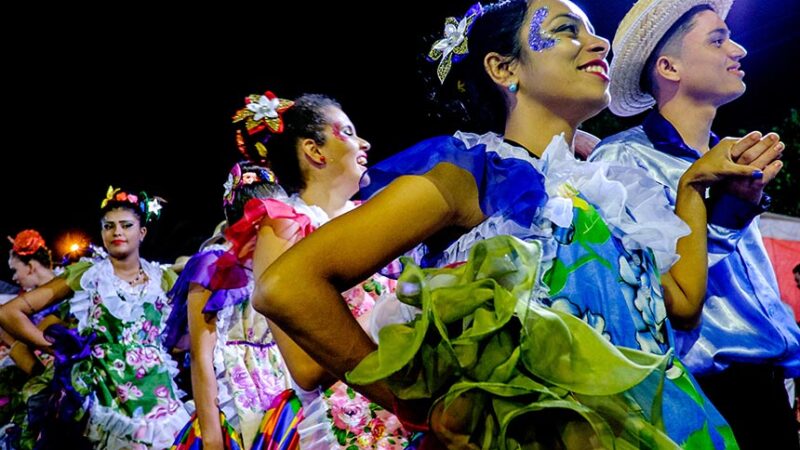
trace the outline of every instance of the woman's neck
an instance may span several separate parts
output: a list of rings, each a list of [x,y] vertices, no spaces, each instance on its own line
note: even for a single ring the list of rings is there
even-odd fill
[[[554,114],[544,106],[533,104],[524,104],[520,102],[516,104],[513,110],[509,113],[506,124],[504,137],[521,145],[532,154],[537,157],[541,157],[554,136],[562,134],[571,148],[578,124],[572,124],[567,120]]]
[[[49,269],[42,266],[35,270],[34,277],[35,283],[34,287],[30,288],[24,288],[27,290],[37,288],[51,281],[55,277],[55,273],[50,269]]]
[[[55,278],[55,273],[50,269],[45,268],[39,275],[39,277],[38,282],[39,280],[38,286],[40,286],[49,282],[54,278]]]
[[[113,267],[115,274],[124,280],[136,275],[140,271],[141,265],[138,252],[134,252],[121,258],[110,256],[109,258]]]
[[[306,204],[317,206],[324,210],[330,218],[334,218],[350,210],[352,204],[348,201],[353,194],[345,194],[331,186],[324,183],[319,183],[309,182],[304,190],[299,193],[300,197]]]

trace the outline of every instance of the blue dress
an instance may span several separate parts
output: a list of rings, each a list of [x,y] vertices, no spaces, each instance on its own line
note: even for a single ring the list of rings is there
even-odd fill
[[[370,196],[400,175],[425,173],[443,161],[469,171],[475,179],[486,220],[442,248],[419,248],[414,252],[416,265],[407,261],[406,272],[422,267],[441,268],[480,257],[482,267],[512,263],[523,247],[517,246],[486,259],[497,236],[512,236],[539,248],[537,276],[528,293],[517,295],[516,317],[524,315],[526,300],[543,318],[555,311],[580,319],[584,328],[572,326],[566,347],[573,348],[609,345],[608,358],[616,358],[618,351],[637,362],[646,357],[662,358],[663,365],[625,391],[626,415],[636,415],[670,438],[664,441],[639,437],[627,442],[646,448],[738,448],[729,427],[673,353],[674,339],[664,303],[660,277],[678,258],[675,252],[676,241],[690,230],[675,216],[663,197],[663,188],[638,170],[601,163],[587,163],[576,160],[562,136],[555,136],[540,160],[494,134],[477,135],[458,132],[455,136],[427,140],[369,169],[370,184],[362,189]],[[391,324],[426,321],[426,309],[410,299],[400,300],[411,305],[399,306],[394,298],[378,304],[374,313],[376,328]],[[583,414],[582,406],[592,410],[584,415],[596,430],[604,428],[591,420],[608,413],[608,405],[580,396],[593,388],[555,381],[555,386],[576,392],[548,398],[581,402],[573,411]],[[536,367],[537,361],[528,361],[518,371],[536,382],[552,382],[547,367]],[[454,371],[460,384],[480,381],[456,348],[459,366]],[[448,296],[433,286],[442,283],[442,270],[426,272],[431,296]],[[591,374],[597,385],[614,382],[612,372]],[[589,356],[573,366],[573,371],[597,369]],[[537,326],[522,319],[523,338]],[[390,332],[373,331],[382,341],[396,339]],[[387,377],[396,384],[398,374],[409,372],[409,365]],[[566,344],[544,336],[548,346],[562,347]],[[415,283],[404,283],[401,276],[397,294]],[[363,376],[369,364],[361,364],[354,375]],[[502,418],[495,407],[498,426],[504,427]],[[447,274],[464,280],[463,271]],[[468,327],[479,319],[469,315]],[[385,373],[385,364],[372,371]],[[451,343],[462,340],[463,336],[449,339]],[[500,442],[501,449],[511,441]],[[434,311],[430,320],[438,321]],[[574,373],[566,377],[581,378]]]

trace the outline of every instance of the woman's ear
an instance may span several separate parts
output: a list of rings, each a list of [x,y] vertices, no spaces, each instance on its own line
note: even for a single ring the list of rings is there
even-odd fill
[[[499,54],[495,52],[488,52],[484,59],[484,69],[493,81],[506,91],[511,85],[518,84],[517,65],[517,61],[505,56]]]
[[[301,141],[300,145],[302,150],[306,157],[313,163],[317,165],[321,165],[325,163],[325,158],[322,154],[320,147],[314,139],[306,138]]]

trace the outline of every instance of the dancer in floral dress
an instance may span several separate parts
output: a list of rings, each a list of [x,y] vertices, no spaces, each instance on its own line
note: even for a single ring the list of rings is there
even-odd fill
[[[240,149],[252,159],[269,165],[288,194],[285,198],[252,199],[245,206],[244,217],[225,232],[233,246],[230,253],[239,261],[252,261],[253,273],[260,274],[283,252],[334,217],[345,214],[357,205],[349,200],[358,191],[359,181],[366,168],[369,143],[357,136],[354,126],[337,102],[325,96],[310,94],[303,95],[293,102],[275,97],[270,91],[262,95],[253,95],[246,98],[247,105],[236,114],[234,121],[243,125],[238,134]],[[357,393],[343,383],[337,382],[278,328],[271,325],[274,336],[285,359],[303,406],[303,419],[298,426],[301,448],[315,449],[350,448],[388,448],[399,449],[409,447],[411,436],[391,413]],[[375,275],[345,293],[351,315],[366,324],[375,299],[383,293],[393,289],[392,282],[379,275]]]
[[[0,426],[0,448],[31,448],[45,410],[40,399],[50,394],[46,388],[52,377],[52,355],[39,351],[32,351],[24,342],[17,340],[0,329],[0,333],[3,343],[0,343]],[[8,264],[13,273],[12,279],[17,283],[23,292],[31,290],[52,280],[63,269],[53,267],[52,254],[41,234],[35,230],[29,229],[18,233],[13,239],[9,237],[12,247],[9,253]],[[30,318],[42,329],[58,319],[50,313],[58,313],[61,304],[57,303]]]
[[[51,251],[46,245],[44,238],[35,230],[30,229],[19,232],[13,239],[9,238],[12,244],[8,262],[13,274],[12,279],[21,286],[22,291],[30,291],[48,282],[64,270],[59,267],[54,271]],[[7,347],[3,346],[0,351],[4,359],[7,355],[22,370],[28,374],[39,372],[43,369],[41,362],[42,354],[34,355],[23,342],[17,341],[0,329],[0,336]],[[46,310],[40,312],[33,316],[32,320],[38,325],[51,313],[56,313],[60,305],[56,304]],[[49,318],[39,327],[41,328],[53,322],[53,318]],[[44,356],[45,362],[50,359]]]
[[[33,346],[54,352],[56,358],[54,384],[58,394],[54,397],[52,421],[84,435],[95,449],[164,449],[170,445],[176,433],[188,418],[172,378],[178,369],[161,343],[161,334],[171,307],[166,293],[176,278],[174,273],[139,257],[139,248],[147,233],[146,222],[160,213],[160,199],[110,188],[102,204],[101,236],[109,258],[96,262],[79,262],[68,267],[62,276],[13,300],[0,311],[0,323],[10,333]],[[55,324],[41,333],[28,318],[30,315],[70,295],[69,308],[78,323],[74,330]],[[42,446],[64,444],[66,436],[53,432],[44,432]]]

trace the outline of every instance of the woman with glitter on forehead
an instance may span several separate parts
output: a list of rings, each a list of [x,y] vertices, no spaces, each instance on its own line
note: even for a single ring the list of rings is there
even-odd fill
[[[354,125],[335,100],[319,94],[305,94],[292,101],[281,99],[269,91],[262,95],[251,95],[246,98],[246,105],[234,115],[240,151],[252,161],[269,166],[288,195],[251,199],[244,204],[242,218],[227,229],[225,235],[233,247],[216,264],[220,288],[231,289],[239,288],[246,277],[237,275],[241,267],[250,268],[255,279],[282,253],[305,238],[332,218],[346,213],[357,206],[350,199],[358,190],[359,182],[365,171],[370,144],[357,135]],[[291,374],[292,384],[302,405],[301,414],[285,405],[269,412],[261,425],[261,439],[254,447],[282,441],[281,448],[335,449],[364,448],[400,449],[409,448],[411,435],[404,430],[395,416],[333,377],[313,360],[278,328],[269,324],[272,334]],[[367,280],[341,287],[347,302],[347,314],[356,320],[366,322],[376,298],[393,287],[391,281],[379,275],[366,275]],[[303,318],[317,315],[312,308],[299,313]],[[278,425],[289,420],[296,422],[287,430]],[[338,325],[330,322],[329,327],[334,328]]]
[[[161,201],[142,192],[137,194],[110,187],[101,205],[101,236],[109,257],[95,262],[84,261],[68,266],[63,274],[34,290],[25,293],[0,308],[0,325],[13,336],[34,347],[53,353],[55,358],[51,397],[45,426],[35,445],[40,448],[158,449],[167,448],[188,417],[172,377],[177,373],[176,365],[162,345],[161,334],[171,308],[166,293],[175,280],[175,274],[140,257],[139,248],[147,233],[146,222],[160,215]],[[27,317],[69,296],[69,311],[78,323],[74,329],[60,324],[51,325],[43,333]]]
[[[430,49],[444,91],[451,90],[474,126],[486,134],[463,133],[427,140],[369,169],[363,193],[371,198],[360,208],[338,218],[284,254],[259,279],[254,304],[327,369],[396,412],[410,426],[433,429],[442,446],[456,448],[736,448],[730,429],[673,354],[670,320],[691,321],[699,312],[705,287],[705,209],[702,192],[714,182],[729,176],[750,176],[755,168],[733,164],[729,153],[741,152],[747,144],[731,142],[726,151],[710,152],[689,170],[683,179],[677,218],[664,203],[654,202],[663,189],[639,171],[575,160],[573,146],[578,126],[608,104],[607,41],[597,36],[582,10],[567,0],[510,0],[471,8],[463,17],[446,19],[445,36]],[[373,314],[375,344],[346,313],[336,288],[371,272],[415,247],[398,282],[397,299],[379,302]],[[322,314],[299,320],[299,313],[312,306]]]

